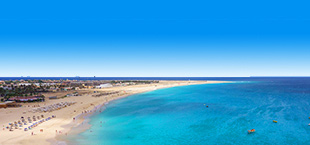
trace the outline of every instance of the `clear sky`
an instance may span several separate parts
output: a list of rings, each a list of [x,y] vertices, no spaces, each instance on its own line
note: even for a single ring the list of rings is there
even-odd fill
[[[255,1],[244,0],[240,1],[223,0],[211,1],[194,0],[188,1],[146,0],[115,0],[111,1],[101,0],[90,0],[86,1],[74,0],[62,1],[58,0],[48,1],[21,1],[11,0],[0,2],[0,77],[26,76],[49,77],[87,76],[108,77],[175,77],[258,76],[310,76],[310,16],[309,1],[286,1],[281,0],[269,1],[265,0]]]

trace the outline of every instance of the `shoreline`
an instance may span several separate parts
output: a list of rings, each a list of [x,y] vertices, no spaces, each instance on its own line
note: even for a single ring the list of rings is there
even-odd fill
[[[151,91],[146,91],[138,93],[136,93],[129,95],[121,96],[112,100],[109,101],[97,106],[92,110],[95,111],[88,115],[84,116],[81,117],[83,118],[77,118],[82,120],[81,121],[75,128],[71,127],[68,131],[70,137],[71,136],[76,135],[85,131],[91,128],[92,126],[93,125],[89,124],[90,120],[91,117],[100,113],[104,111],[105,109],[102,110],[102,107],[106,107],[104,106],[112,101],[113,101],[125,98],[131,96],[143,93],[155,91],[156,90],[149,90]],[[69,142],[68,137],[67,135],[60,135],[53,138],[55,139],[50,141],[52,145],[68,145]],[[159,89],[155,89],[157,90],[171,88],[176,87],[187,86],[189,85],[182,85],[180,86],[164,87]],[[189,84],[192,85],[202,85],[200,84]],[[226,82],[222,82],[220,83],[224,83]],[[98,111],[99,109],[100,111],[100,112]],[[207,84],[209,83],[204,83]],[[81,113],[80,115],[82,115]],[[99,106],[101,107],[98,107]],[[96,108],[97,107],[99,108]],[[83,125],[85,126],[82,126]]]
[[[88,123],[90,117],[96,113],[100,113],[105,105],[111,101],[127,97],[133,95],[146,92],[155,91],[153,90],[168,88],[180,86],[195,85],[202,84],[227,83],[229,81],[160,81],[160,84],[151,84],[131,86],[120,87],[116,87],[104,89],[98,89],[98,91],[117,90],[121,92],[118,94],[114,94],[102,97],[94,97],[89,93],[85,95],[78,97],[67,98],[66,100],[72,100],[77,101],[77,104],[54,112],[60,117],[53,120],[49,122],[44,123],[39,127],[32,130],[32,132],[35,132],[35,135],[30,135],[29,131],[27,132],[22,131],[14,138],[11,136],[5,135],[10,139],[2,139],[6,137],[4,137],[0,140],[0,144],[16,144],[25,145],[32,144],[35,142],[41,144],[67,144],[66,139],[67,135],[71,136],[70,135],[82,132],[92,127]],[[42,133],[38,132],[40,128],[45,128],[43,129],[48,131]],[[87,127],[81,129],[81,124]],[[8,133],[13,135],[16,131]],[[80,128],[74,131],[77,132],[73,132],[74,128]],[[97,91],[97,89],[93,89],[89,91]],[[88,113],[80,113],[84,111]],[[74,112],[71,111],[74,110]]]
[[[154,91],[156,90],[149,90],[151,91],[146,91],[132,94],[128,95],[121,96],[117,98],[111,100],[102,104],[97,105],[95,108],[93,108],[91,113],[87,115],[83,116],[83,114],[79,114],[78,117],[75,118],[79,120],[79,122],[74,128],[73,126],[69,127],[68,128],[69,124],[65,125],[61,126],[65,128],[66,128],[68,133],[69,133],[69,136],[74,135],[76,135],[85,131],[91,128],[91,126],[93,125],[89,124],[90,118],[91,117],[104,111],[105,109],[102,110],[102,106],[103,107],[112,101],[118,100],[121,99],[135,95],[148,92]],[[49,141],[51,144],[52,145],[66,145],[68,144],[68,140],[67,135],[62,135],[64,134],[56,136],[54,139],[49,139]],[[173,87],[169,87],[159,88],[162,89],[177,87],[180,87],[178,86],[171,86]],[[194,85],[200,85],[198,84],[191,84]],[[99,110],[100,110],[100,112],[96,112]],[[184,85],[182,86],[186,86],[188,85]],[[158,90],[160,89],[155,89]],[[80,126],[83,125],[85,126]],[[72,121],[71,123],[73,123]]]

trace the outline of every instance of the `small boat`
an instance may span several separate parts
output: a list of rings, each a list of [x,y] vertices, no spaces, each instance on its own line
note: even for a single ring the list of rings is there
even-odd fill
[[[277,121],[275,120],[272,121],[275,123],[277,123]]]
[[[252,130],[248,130],[249,135],[250,133],[254,133],[255,131],[255,129],[250,129]]]
[[[307,125],[310,126],[310,123]]]

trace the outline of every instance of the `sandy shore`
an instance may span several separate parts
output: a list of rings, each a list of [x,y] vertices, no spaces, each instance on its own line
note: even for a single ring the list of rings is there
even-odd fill
[[[14,108],[0,109],[0,125],[4,125],[3,126],[0,131],[0,145],[12,144],[17,145],[28,145],[38,144],[42,145],[49,144],[54,144],[57,142],[56,137],[66,135],[70,129],[76,127],[84,120],[80,119],[95,112],[94,109],[98,108],[105,103],[112,100],[143,92],[152,91],[158,89],[179,86],[199,84],[216,83],[225,83],[222,81],[161,81],[158,83],[150,84],[136,85],[124,86],[100,89],[96,89],[78,90],[79,94],[84,94],[80,96],[68,97],[62,99],[48,100],[44,102],[38,103],[32,103],[24,104],[23,107],[18,108]],[[3,128],[10,123],[20,120],[21,116],[26,117],[38,116],[43,114],[45,118],[56,114],[56,118],[46,121],[34,128],[28,131],[24,131],[23,129],[15,129],[13,132]],[[43,113],[35,113],[27,111],[33,109],[33,105],[46,106],[52,104],[58,103],[60,102],[76,102],[76,104],[55,111]],[[112,94],[108,95],[100,95],[100,93],[107,93],[112,91]],[[48,93],[44,96],[54,96],[56,93]],[[69,92],[61,92],[55,95],[63,95]],[[98,93],[94,93],[94,91],[98,91]],[[86,109],[89,113],[85,113]],[[43,128],[43,132],[39,131]]]

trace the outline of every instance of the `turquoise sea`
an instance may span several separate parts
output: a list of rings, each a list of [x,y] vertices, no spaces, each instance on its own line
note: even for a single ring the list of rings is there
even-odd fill
[[[196,85],[177,87],[162,89],[140,94],[117,100],[111,102],[104,107],[104,111],[90,117],[91,128],[79,134],[68,136],[69,144],[94,145],[122,145],[126,144],[139,145],[185,145],[208,144],[275,144],[279,145],[288,144],[310,144],[310,118],[310,83],[309,79],[279,79],[274,80],[254,81],[239,81],[232,83]],[[247,130],[256,129],[255,133],[248,134]],[[279,122],[273,124],[273,119]]]

